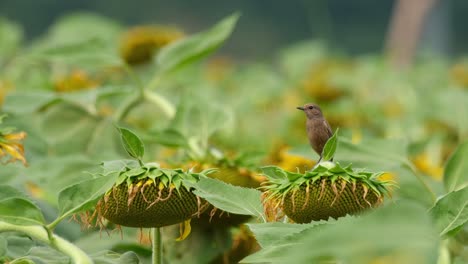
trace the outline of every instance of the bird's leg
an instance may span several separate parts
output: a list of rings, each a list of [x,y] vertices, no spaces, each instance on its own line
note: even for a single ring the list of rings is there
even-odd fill
[[[320,155],[320,157],[318,161],[317,162],[318,165],[322,159],[322,155]]]
[[[318,161],[316,163],[312,169],[316,168],[319,164],[322,158],[322,155],[320,155],[320,157]]]

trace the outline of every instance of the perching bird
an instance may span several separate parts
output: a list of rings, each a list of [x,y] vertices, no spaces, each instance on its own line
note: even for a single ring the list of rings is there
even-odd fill
[[[301,107],[296,108],[305,112],[307,118],[306,125],[307,134],[310,144],[314,150],[318,153],[320,157],[317,164],[321,161],[322,157],[322,152],[325,145],[328,140],[333,134],[332,130],[330,126],[324,117],[320,108],[320,107],[312,103],[308,103]]]

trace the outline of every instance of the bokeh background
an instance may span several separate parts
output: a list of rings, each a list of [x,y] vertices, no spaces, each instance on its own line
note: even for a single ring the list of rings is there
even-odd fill
[[[319,38],[326,41],[334,48],[352,54],[377,52],[382,51],[395,0],[374,1],[364,0],[343,1],[337,0],[291,0],[286,3],[280,0],[266,1],[250,1],[246,0],[232,1],[223,0],[191,1],[178,0],[168,1],[153,1],[149,0],[127,1],[119,0],[110,2],[102,0],[65,1],[55,0],[29,1],[1,0],[0,5],[0,16],[7,17],[23,26],[25,37],[31,39],[44,33],[51,24],[63,15],[79,11],[94,12],[118,21],[124,25],[130,25],[152,23],[177,25],[189,32],[196,32],[207,27],[236,9],[242,13],[242,17],[231,40],[223,47],[224,51],[243,59],[270,59],[269,54],[276,52],[282,47],[301,40],[312,38]],[[437,2],[430,12],[424,30],[422,46],[445,56],[454,56],[468,52],[468,36],[466,29],[466,14],[468,10],[468,3],[463,0],[445,0]]]

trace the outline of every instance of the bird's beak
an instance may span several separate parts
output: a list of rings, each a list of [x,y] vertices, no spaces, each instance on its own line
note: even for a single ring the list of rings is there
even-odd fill
[[[299,109],[297,110],[302,110],[303,112],[304,109],[305,108],[300,106],[295,108]]]

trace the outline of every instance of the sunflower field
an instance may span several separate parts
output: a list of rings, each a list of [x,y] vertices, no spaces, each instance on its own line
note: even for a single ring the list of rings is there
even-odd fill
[[[174,26],[158,25],[124,26],[108,18],[87,13],[77,13],[60,18],[42,36],[27,43],[23,40],[21,27],[13,21],[0,18],[0,263],[18,264],[23,263],[202,263],[419,263],[460,264],[468,262],[468,60],[420,56],[411,68],[398,69],[382,55],[350,56],[332,51],[325,42],[311,40],[293,44],[272,55],[270,62],[238,61],[217,51],[229,38],[241,16],[235,13],[200,32],[188,33]],[[312,102],[320,106],[333,131],[321,154],[321,161],[308,143],[305,114],[295,108]]]

